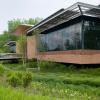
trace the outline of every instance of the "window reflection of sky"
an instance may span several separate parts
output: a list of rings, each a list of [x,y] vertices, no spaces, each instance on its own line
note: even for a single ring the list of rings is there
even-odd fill
[[[77,23],[77,24],[69,26],[65,28],[57,30],[58,31],[51,32],[47,34],[41,34],[40,37],[41,43],[39,43],[43,46],[40,48],[42,52],[42,50],[50,51],[54,51],[69,50],[76,49],[80,49],[81,45],[80,47],[81,43],[80,45],[81,41],[80,43],[81,39],[81,23]]]

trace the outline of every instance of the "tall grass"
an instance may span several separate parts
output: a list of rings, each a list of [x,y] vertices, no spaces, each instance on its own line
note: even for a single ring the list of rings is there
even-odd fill
[[[38,95],[35,95],[31,93],[31,94],[23,91],[22,89],[16,89],[16,90],[10,87],[7,88],[0,86],[0,100],[52,100],[50,99],[55,100],[62,100],[60,99],[56,99],[51,97]]]
[[[100,68],[76,68],[76,67],[72,65],[70,66],[66,66],[66,65],[49,62],[40,62],[39,65],[41,67],[41,71],[39,72],[33,72],[32,74],[33,78],[32,81],[32,85],[29,87],[23,90],[24,89],[19,89],[13,88],[15,89],[9,88],[7,88],[1,87],[3,92],[0,92],[5,94],[7,90],[8,91],[10,91],[9,94],[11,91],[11,98],[13,94],[14,95],[17,97],[14,99],[1,99],[0,97],[0,100],[20,100],[17,96],[20,96],[22,100],[53,100],[54,97],[54,100],[90,100],[100,100]],[[18,71],[22,71],[23,67],[22,69],[20,65],[17,65],[19,64],[13,66],[13,64],[7,64],[9,65],[8,67],[13,71],[17,70]],[[36,61],[35,64],[31,64],[34,62],[30,63],[29,63],[27,67],[36,67]],[[3,91],[4,88],[6,91]],[[8,66],[6,65],[5,65],[6,67]],[[24,69],[23,71],[25,71]],[[25,99],[24,98],[25,96]],[[33,99],[30,99],[31,98]]]
[[[0,100],[98,100],[100,99],[92,96],[88,96],[86,93],[85,95],[81,95],[77,96],[78,92],[77,91],[73,93],[73,91],[69,96],[68,92],[69,91],[71,90],[67,90],[65,91],[67,95],[68,94],[68,96],[67,96],[64,98],[59,98],[59,94],[58,97],[55,98],[54,96],[45,96],[45,93],[43,97],[43,93],[42,96],[40,92],[40,94],[34,94],[34,92],[32,93],[28,93],[28,90],[26,93],[25,90],[21,89],[16,89],[9,87],[4,87],[0,86]],[[53,91],[54,95],[58,94],[56,92],[58,91],[53,90],[52,93]],[[60,90],[60,97],[62,94],[63,90]]]

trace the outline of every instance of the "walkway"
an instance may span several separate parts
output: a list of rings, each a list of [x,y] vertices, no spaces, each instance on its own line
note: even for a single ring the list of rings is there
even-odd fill
[[[0,53],[0,60],[12,60],[17,59],[21,59],[21,55],[20,54],[12,53]]]

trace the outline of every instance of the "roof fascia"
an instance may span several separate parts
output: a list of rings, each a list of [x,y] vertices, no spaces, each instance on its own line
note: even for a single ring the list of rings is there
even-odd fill
[[[45,19],[41,22],[32,27],[28,30],[27,31],[28,34],[30,32],[42,25],[51,20],[64,13],[68,10],[72,10],[78,7],[78,6],[82,7],[80,6],[84,7],[91,8],[99,9],[100,11],[100,7],[89,4],[78,2],[76,3],[71,6],[67,8],[63,11],[48,19],[47,17],[47,20]],[[51,14],[51,16],[52,16],[52,15]]]

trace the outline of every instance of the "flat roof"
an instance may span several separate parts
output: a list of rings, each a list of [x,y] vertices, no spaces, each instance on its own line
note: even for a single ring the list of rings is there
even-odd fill
[[[55,13],[43,20],[34,26],[30,28],[27,30],[27,34],[28,34],[33,31],[35,30],[39,30],[39,32],[42,32],[49,29],[61,24],[75,18],[83,15],[86,16],[95,17],[100,18],[100,7],[98,6],[96,6],[92,5],[79,2],[78,2],[74,4],[73,5],[65,9],[61,9]]]
[[[26,34],[27,33],[27,29],[28,29],[34,26],[35,25],[25,24],[22,24],[18,25],[16,29],[15,28],[14,32],[11,33],[17,35],[24,33]],[[23,31],[21,32],[23,33],[19,33],[18,29],[19,30]],[[18,31],[18,32],[17,33],[17,31]]]

